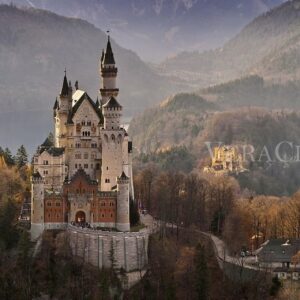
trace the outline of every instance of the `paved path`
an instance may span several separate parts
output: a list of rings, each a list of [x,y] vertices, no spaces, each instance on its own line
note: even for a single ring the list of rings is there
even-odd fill
[[[211,240],[214,246],[214,250],[220,266],[222,265],[222,262],[226,262],[230,263],[250,269],[255,270],[260,270],[260,268],[251,264],[255,263],[255,258],[253,257],[247,257],[231,256],[224,242],[219,238],[209,233],[204,232],[200,232],[203,234],[209,237]]]
[[[214,247],[214,251],[220,267],[223,268],[223,262],[227,262],[250,269],[255,270],[260,270],[259,267],[253,265],[256,261],[255,257],[247,257],[231,256],[226,245],[221,239],[214,235],[210,233],[205,232],[198,230],[194,230],[199,233],[203,234],[208,237],[209,237],[212,242]],[[150,234],[158,231],[161,222],[157,221],[149,214],[145,215],[140,214],[141,223],[147,227],[142,230],[147,230]],[[166,226],[176,228],[176,224],[167,223]]]

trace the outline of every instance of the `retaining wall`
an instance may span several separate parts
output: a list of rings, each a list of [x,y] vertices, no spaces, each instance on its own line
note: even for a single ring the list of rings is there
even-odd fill
[[[104,267],[108,268],[112,266],[112,262],[115,268],[122,268],[127,272],[144,269],[148,262],[148,241],[149,235],[147,231],[134,233],[126,232],[114,232],[96,231],[89,229],[81,229],[77,227],[69,225],[67,230],[73,255],[83,258],[86,263],[89,263],[100,268]]]

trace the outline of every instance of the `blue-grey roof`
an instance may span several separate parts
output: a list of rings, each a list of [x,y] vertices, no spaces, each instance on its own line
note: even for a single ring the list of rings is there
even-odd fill
[[[290,262],[293,256],[299,251],[300,251],[300,239],[270,239],[267,244],[263,246],[258,255],[259,262],[271,263],[276,262]]]

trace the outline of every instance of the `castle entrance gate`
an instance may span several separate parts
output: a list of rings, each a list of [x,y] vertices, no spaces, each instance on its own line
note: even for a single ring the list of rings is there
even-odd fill
[[[78,223],[85,223],[86,221],[86,217],[85,212],[81,211],[78,211],[75,216],[75,222]]]

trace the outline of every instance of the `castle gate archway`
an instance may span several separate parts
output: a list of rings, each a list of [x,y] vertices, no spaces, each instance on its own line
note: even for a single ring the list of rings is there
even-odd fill
[[[76,212],[75,218],[75,222],[78,223],[85,223],[86,221],[86,217],[85,212],[81,211],[77,211],[79,212]]]

